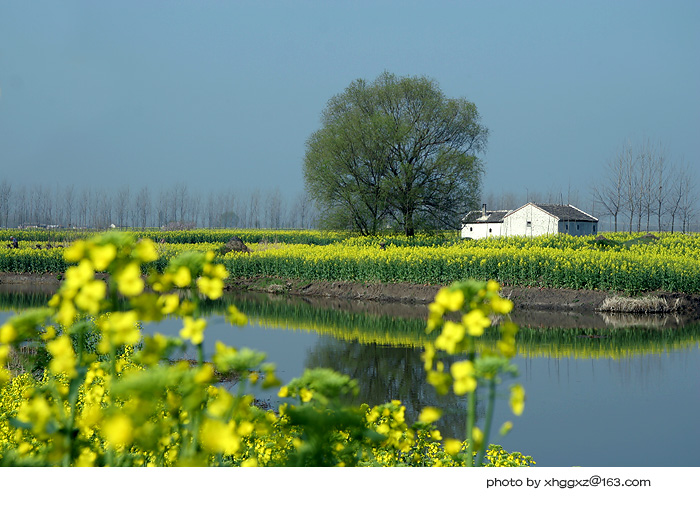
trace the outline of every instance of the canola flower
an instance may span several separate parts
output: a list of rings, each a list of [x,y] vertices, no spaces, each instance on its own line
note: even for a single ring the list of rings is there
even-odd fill
[[[433,424],[441,414],[426,408],[420,419],[409,426],[405,408],[398,400],[376,407],[348,405],[346,397],[357,393],[357,384],[348,377],[326,369],[308,370],[279,390],[285,401],[277,413],[256,408],[250,390],[255,383],[267,387],[279,387],[274,368],[260,352],[216,343],[213,362],[203,362],[202,347],[206,340],[206,323],[200,312],[203,298],[217,299],[227,274],[225,267],[215,262],[214,252],[183,252],[172,258],[162,270],[152,265],[159,256],[154,242],[118,232],[78,241],[65,253],[71,265],[62,286],[46,307],[18,315],[0,327],[0,465],[123,466],[203,466],[212,465],[253,466],[280,465],[392,466],[396,465],[451,466],[477,463],[525,466],[533,464],[532,458],[486,446],[488,431],[476,442],[477,431],[470,431],[471,441],[462,442],[459,453],[451,440],[447,452]],[[48,358],[41,379],[28,374],[12,375],[6,367],[10,353],[27,344]],[[184,319],[180,338],[155,334],[144,337],[139,326],[144,319],[161,318],[165,313]],[[454,379],[436,362],[434,371],[456,382],[490,375],[494,370],[476,360],[474,370],[455,368]],[[186,347],[185,340],[199,346],[199,362],[171,361],[176,353]],[[462,308],[486,308],[496,291],[489,289],[474,304],[466,299]],[[229,307],[227,319],[236,326],[248,321],[234,305]],[[218,384],[222,376],[236,379],[235,394]]]
[[[230,252],[221,259],[232,276],[251,276],[262,275],[314,280],[336,280],[374,282],[405,282],[442,284],[469,279],[487,280],[492,279],[506,285],[618,290],[635,292],[659,289],[691,293],[700,291],[700,269],[696,263],[700,250],[697,235],[663,234],[657,244],[634,245],[627,248],[608,249],[597,246],[592,237],[570,237],[563,235],[529,238],[498,238],[440,245],[389,245],[383,250],[370,243],[349,241],[321,246],[291,244],[272,250],[256,251],[246,254]],[[507,307],[505,302],[495,308]]]
[[[506,285],[599,289],[638,292],[660,289],[690,293],[700,292],[700,270],[696,262],[700,254],[700,240],[697,234],[659,233],[655,242],[638,242],[640,234],[605,234],[612,240],[628,243],[610,247],[599,243],[592,237],[573,237],[566,235],[553,235],[530,238],[520,237],[498,237],[473,241],[460,241],[455,234],[438,236],[419,235],[412,239],[395,236],[364,238],[337,232],[294,232],[241,230],[213,231],[198,230],[174,232],[138,232],[150,245],[141,256],[153,259],[147,264],[161,271],[175,258],[188,251],[215,253],[234,233],[249,244],[253,252],[244,254],[232,252],[217,258],[232,276],[274,275],[282,278],[446,284],[467,279],[494,280]],[[76,240],[66,251],[68,259],[64,261],[61,249],[35,250],[23,239],[19,249],[0,248],[0,270],[14,272],[63,272],[86,252],[84,240]],[[108,269],[114,251],[107,245],[91,246],[88,262],[98,272]],[[187,269],[181,269],[171,275],[182,288],[188,286]],[[201,291],[213,297],[219,294],[204,274]],[[136,280],[126,278],[134,269],[129,269],[124,277],[124,286],[138,285]],[[274,250],[266,243],[257,243],[269,238],[275,239]],[[168,241],[155,247],[150,238]],[[28,238],[26,231],[19,239]]]
[[[496,281],[481,282],[471,280],[456,283],[439,291],[429,309],[429,316],[426,330],[430,332],[440,328],[441,332],[433,344],[427,344],[423,356],[428,382],[433,385],[438,393],[443,394],[452,389],[456,395],[466,395],[468,399],[467,420],[465,435],[469,449],[476,451],[476,456],[460,454],[457,444],[451,441],[445,448],[448,454],[461,457],[469,465],[481,465],[486,456],[489,439],[491,435],[497,386],[506,378],[516,376],[517,370],[509,361],[515,354],[515,335],[518,328],[508,320],[499,323],[500,338],[491,344],[477,344],[476,340],[492,325],[492,319],[507,314],[512,308],[512,303],[499,295],[500,287]],[[514,415],[520,416],[524,410],[525,394],[521,385],[515,383],[511,388],[510,406]],[[479,386],[486,390],[487,406],[483,429],[477,426],[475,413]],[[451,363],[448,371],[445,361],[441,359],[441,354],[463,358]],[[461,323],[445,319],[445,315],[462,312]],[[437,412],[423,410],[423,420],[432,420]],[[513,425],[508,421],[501,428],[501,434],[505,434]]]

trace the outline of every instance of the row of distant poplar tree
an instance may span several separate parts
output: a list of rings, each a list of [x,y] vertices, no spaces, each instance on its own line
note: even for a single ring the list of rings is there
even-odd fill
[[[294,197],[284,196],[278,187],[242,193],[231,189],[217,190],[205,195],[182,182],[153,191],[147,187],[133,188],[125,186],[112,191],[97,187],[66,185],[24,185],[4,179],[0,181],[0,227],[55,226],[67,228],[107,228],[111,226],[143,228],[157,227],[184,228],[202,227],[213,228],[267,228],[280,229],[317,227],[318,210],[304,192]]]
[[[679,231],[685,232],[697,230],[698,212],[698,195],[697,176],[690,164],[682,160],[674,160],[663,145],[646,140],[641,143],[625,142],[609,160],[605,171],[593,186],[593,194],[600,213],[610,217],[612,226],[615,231]]]

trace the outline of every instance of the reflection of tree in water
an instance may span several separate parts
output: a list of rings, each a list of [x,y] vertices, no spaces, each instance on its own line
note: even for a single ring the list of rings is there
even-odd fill
[[[316,346],[309,353],[305,364],[305,368],[323,367],[332,369],[349,376],[357,381],[359,389],[358,402],[365,402],[371,406],[385,403],[394,400],[400,400],[406,407],[406,420],[409,425],[416,421],[421,410],[427,406],[436,406],[444,412],[437,426],[444,437],[464,439],[466,420],[466,397],[458,397],[452,393],[445,395],[438,395],[433,386],[427,383],[420,351],[413,348],[393,347],[375,344],[361,344],[357,342],[343,341],[330,337],[322,337]],[[480,403],[477,409],[477,417],[482,418],[484,409]]]
[[[19,285],[13,286],[19,290],[11,289],[10,285],[0,285],[0,311],[11,311],[20,312],[25,309],[32,308],[46,307],[46,306],[57,286],[49,287],[36,286],[36,291],[28,286]]]

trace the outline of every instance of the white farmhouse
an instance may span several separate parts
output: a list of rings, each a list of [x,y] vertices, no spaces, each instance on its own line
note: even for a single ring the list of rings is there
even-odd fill
[[[510,212],[509,210],[493,211],[487,211],[484,203],[482,211],[477,211],[471,212],[463,219],[462,226],[461,237],[475,239],[487,238],[493,236],[501,236],[504,217]]]
[[[528,203],[518,209],[510,211],[487,211],[485,204],[481,212],[473,212],[467,215],[462,225],[461,237],[475,239],[493,236],[535,236],[560,233],[581,236],[594,234],[598,232],[598,219],[571,205],[541,204]]]

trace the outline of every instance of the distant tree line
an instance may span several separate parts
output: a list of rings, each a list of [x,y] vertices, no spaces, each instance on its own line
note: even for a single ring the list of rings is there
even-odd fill
[[[528,202],[559,204],[571,204],[600,219],[600,230],[640,232],[658,231],[685,232],[700,230],[699,191],[696,174],[688,162],[672,160],[666,149],[647,140],[639,145],[627,142],[609,159],[600,175],[590,177],[590,191],[580,191],[570,187],[564,191],[550,186],[544,192],[530,188],[492,192],[483,196],[489,210],[514,210]]]
[[[293,198],[282,194],[279,188],[256,190],[245,194],[232,190],[218,190],[205,194],[183,183],[179,183],[153,190],[145,186],[136,189],[126,186],[113,190],[98,187],[67,185],[24,185],[3,178],[0,182],[0,227],[50,226],[103,229],[111,226],[144,228],[162,227],[253,228],[285,229],[290,228],[316,228],[319,212],[304,192]]]
[[[608,162],[604,176],[593,188],[593,195],[602,212],[611,217],[614,230],[641,231],[680,231],[685,232],[697,229],[698,207],[698,188],[696,182],[696,176],[689,164],[682,161],[673,161],[664,147],[647,140],[638,145],[627,141]]]

